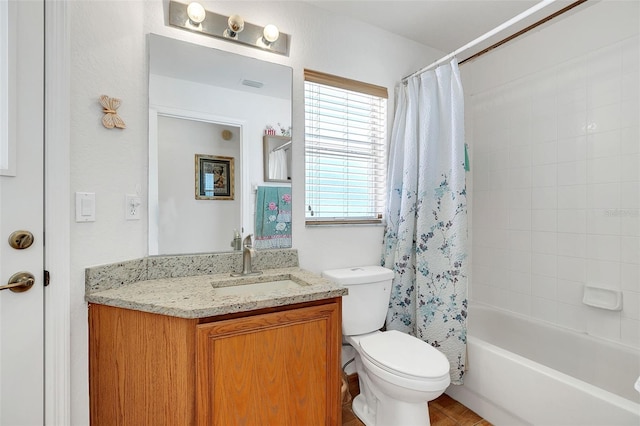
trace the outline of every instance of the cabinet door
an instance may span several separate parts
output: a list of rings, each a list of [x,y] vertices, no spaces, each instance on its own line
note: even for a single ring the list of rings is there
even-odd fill
[[[340,301],[329,304],[271,313],[201,325],[197,326],[197,368],[196,411],[199,425],[296,425],[338,425],[340,420],[340,385],[339,376],[340,328]]]
[[[195,334],[196,320],[178,318],[101,305],[89,304],[89,373],[90,419],[92,426],[190,426],[195,425]]]

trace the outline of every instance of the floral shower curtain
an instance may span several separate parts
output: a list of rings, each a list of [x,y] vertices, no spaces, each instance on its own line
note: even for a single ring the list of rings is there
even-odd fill
[[[402,84],[397,95],[395,117],[392,131],[389,167],[389,188],[382,265],[395,271],[386,325],[387,329],[396,329],[416,336],[437,348],[446,355],[450,363],[451,383],[462,384],[466,361],[467,268],[467,221],[463,108],[463,93],[457,62],[454,60],[447,64],[409,79],[406,86]]]

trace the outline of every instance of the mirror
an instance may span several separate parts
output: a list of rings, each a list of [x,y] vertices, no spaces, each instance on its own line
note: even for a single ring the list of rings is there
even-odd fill
[[[265,135],[263,138],[263,160],[264,178],[265,182],[291,182],[291,137],[283,136]]]
[[[288,127],[291,122],[292,69],[288,67],[149,33],[149,255],[160,255],[231,251],[236,231],[242,235],[255,233],[256,189],[274,182],[265,179],[263,156],[263,135],[276,125]]]

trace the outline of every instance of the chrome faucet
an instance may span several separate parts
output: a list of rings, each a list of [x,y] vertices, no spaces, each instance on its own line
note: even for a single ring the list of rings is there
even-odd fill
[[[243,267],[241,272],[233,273],[232,272],[231,276],[238,276],[257,275],[262,274],[262,271],[253,271],[252,266],[252,262],[255,257],[256,251],[253,247],[252,242],[252,234],[250,234],[246,237],[245,237],[242,243],[243,251],[242,255],[243,263]]]

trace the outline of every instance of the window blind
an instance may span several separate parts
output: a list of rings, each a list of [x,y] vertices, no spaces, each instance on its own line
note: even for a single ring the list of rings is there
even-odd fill
[[[306,219],[308,224],[335,223],[368,223],[381,221],[384,207],[386,172],[386,89],[313,71],[305,71],[305,107]]]

